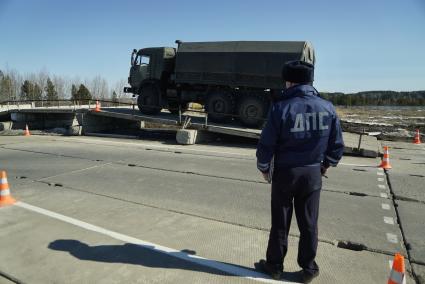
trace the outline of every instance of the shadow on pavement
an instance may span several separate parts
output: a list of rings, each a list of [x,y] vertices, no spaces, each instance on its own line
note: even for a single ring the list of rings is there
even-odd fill
[[[66,239],[52,241],[48,246],[49,249],[60,251],[68,252],[77,259],[82,260],[110,263],[117,263],[139,265],[154,268],[162,268],[179,269],[191,271],[207,273],[226,276],[235,276],[223,271],[182,259],[180,255],[184,254],[189,258],[197,252],[195,251],[186,249],[179,252],[166,252],[158,250],[154,246],[139,245],[128,243],[121,245],[108,245],[90,246],[77,240]],[[288,281],[296,281],[294,273],[286,273],[283,278]],[[254,271],[254,269],[222,262],[223,264]],[[210,263],[210,260],[205,261]]]

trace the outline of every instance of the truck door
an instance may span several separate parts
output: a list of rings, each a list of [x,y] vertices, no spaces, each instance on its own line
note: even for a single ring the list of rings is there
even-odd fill
[[[132,61],[132,65],[130,70],[129,83],[132,87],[137,88],[139,88],[143,80],[151,78],[150,77],[150,57],[145,55],[137,55]]]

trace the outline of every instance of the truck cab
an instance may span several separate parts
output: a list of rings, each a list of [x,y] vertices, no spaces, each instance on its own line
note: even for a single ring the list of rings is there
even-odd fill
[[[175,57],[176,52],[174,48],[166,47],[155,47],[151,48],[145,48],[138,51],[134,49],[131,56],[131,66],[128,81],[131,87],[126,89],[126,92],[130,92],[134,94],[139,94],[142,87],[142,85],[155,83],[160,84],[169,79],[170,75],[173,73]]]

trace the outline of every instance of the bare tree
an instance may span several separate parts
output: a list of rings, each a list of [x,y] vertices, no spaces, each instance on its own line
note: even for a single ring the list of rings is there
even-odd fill
[[[3,72],[3,78],[1,83],[2,87],[1,85],[2,90],[0,90],[2,94],[0,94],[4,100],[15,100],[19,99],[20,95],[20,91],[23,80],[22,81],[22,76],[15,70],[7,67]]]
[[[109,97],[108,92],[109,92],[108,88],[108,84],[106,80],[99,75],[96,75],[89,83],[88,81],[86,85],[88,85],[90,90],[93,97],[93,98],[102,99],[102,100],[108,97]]]
[[[47,83],[47,79],[49,78],[49,74],[48,71],[44,68],[34,75],[35,77],[33,81],[36,82],[41,89],[42,91],[42,97],[45,97],[45,91]]]
[[[62,100],[63,99],[65,99],[65,79],[62,77],[55,75],[52,80],[58,94],[58,98]]]
[[[117,95],[118,101],[126,95],[123,90],[126,85],[127,85],[127,81],[124,79],[120,79],[122,80],[117,81],[111,91],[112,94],[115,90],[115,92]]]

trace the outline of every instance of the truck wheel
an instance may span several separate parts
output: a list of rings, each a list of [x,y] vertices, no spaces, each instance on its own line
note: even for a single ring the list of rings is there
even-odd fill
[[[157,89],[155,85],[145,85],[147,86],[143,86],[137,100],[138,107],[141,112],[145,114],[157,114],[161,111],[161,107],[159,105],[160,98],[160,94],[158,88]]]
[[[231,120],[234,107],[232,96],[230,94],[215,92],[208,94],[205,104],[205,109],[207,112],[210,120],[216,122],[223,122]]]
[[[266,99],[259,96],[251,95],[247,95],[242,97],[239,103],[238,108],[238,112],[240,121],[245,125],[251,127],[257,127],[262,126],[264,122],[268,111],[269,104]]]

